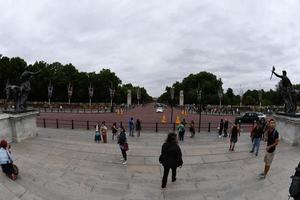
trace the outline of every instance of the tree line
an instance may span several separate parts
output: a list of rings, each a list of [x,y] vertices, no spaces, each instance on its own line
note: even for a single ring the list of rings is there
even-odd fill
[[[74,66],[71,63],[67,64],[63,64],[56,62],[49,64],[43,61],[37,61],[33,64],[27,64],[24,59],[17,57],[10,58],[5,56],[0,55],[0,98],[5,99],[5,88],[7,83],[16,85],[20,84],[19,78],[25,68],[30,71],[40,71],[40,73],[34,76],[31,82],[31,91],[28,97],[29,101],[38,101],[42,102],[48,100],[48,87],[50,80],[53,87],[53,92],[51,101],[60,102],[68,102],[68,88],[69,82],[73,87],[73,93],[71,98],[71,102],[89,102],[89,93],[88,88],[90,85],[93,87],[94,93],[92,98],[92,102],[106,103],[110,102],[110,93],[109,88],[115,89],[115,93],[113,101],[118,104],[127,102],[127,91],[130,89],[132,94],[132,103],[137,103],[137,92],[139,87],[140,93],[140,103],[145,103],[153,101],[151,96],[147,92],[145,88],[131,85],[131,83],[123,84],[119,77],[109,69],[103,69],[98,72],[81,72]]]
[[[184,104],[198,104],[200,99],[199,98],[199,92],[201,89],[201,101],[203,105],[219,105],[219,94],[221,91],[222,97],[222,105],[239,105],[242,98],[242,105],[247,105],[256,106],[261,104],[263,106],[278,105],[278,106],[283,104],[283,101],[277,88],[274,90],[271,89],[267,91],[263,90],[248,90],[241,94],[234,94],[233,89],[229,87],[225,92],[222,86],[223,84],[222,79],[217,79],[217,76],[211,73],[204,71],[195,74],[191,74],[183,79],[181,82],[178,81],[172,84],[172,86],[167,86],[164,93],[158,98],[157,102],[167,103],[171,103],[171,97],[170,90],[173,86],[175,93],[173,103],[175,104],[179,104],[179,98],[180,90],[184,90]],[[297,89],[300,88],[300,84],[293,86]]]

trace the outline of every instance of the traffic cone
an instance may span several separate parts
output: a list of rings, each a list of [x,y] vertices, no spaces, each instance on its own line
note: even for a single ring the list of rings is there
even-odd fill
[[[184,115],[187,116],[188,114],[187,110],[185,110]]]
[[[121,109],[120,114],[123,115],[124,111],[125,110]]]
[[[178,115],[176,118],[176,122],[175,122],[178,126],[180,123],[180,119]]]
[[[167,123],[167,120],[164,114],[162,117],[161,123]]]
[[[184,115],[185,113],[185,112],[182,108],[181,114]]]
[[[117,109],[117,115],[120,115],[120,109]]]

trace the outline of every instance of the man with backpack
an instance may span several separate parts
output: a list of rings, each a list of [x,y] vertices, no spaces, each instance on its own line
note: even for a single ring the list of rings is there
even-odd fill
[[[294,175],[294,176],[290,177],[292,178],[292,181],[289,189],[290,197],[294,198],[294,200],[300,200],[300,161],[299,163],[296,169],[295,169],[296,171]]]

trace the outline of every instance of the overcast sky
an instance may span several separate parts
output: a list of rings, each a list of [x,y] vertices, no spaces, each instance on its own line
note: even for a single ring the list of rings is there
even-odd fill
[[[19,56],[25,59],[28,63],[33,63],[37,60],[43,60],[49,63],[57,61],[64,64],[72,63],[81,71],[94,71],[98,72],[103,68],[109,68],[113,71],[122,79],[123,83],[131,83],[145,87],[151,95],[158,96],[163,93],[166,86],[181,80],[191,73],[197,73],[205,70],[213,73],[223,80],[225,90],[230,86],[237,93],[241,90],[262,88],[266,89],[274,88],[279,79],[270,80],[271,68],[273,64],[280,73],[282,69],[286,69],[292,83],[300,83],[300,1],[296,0],[184,0],[165,1],[159,0],[144,1],[138,0],[82,0],[78,1],[70,0],[0,0],[0,54],[11,57]]]

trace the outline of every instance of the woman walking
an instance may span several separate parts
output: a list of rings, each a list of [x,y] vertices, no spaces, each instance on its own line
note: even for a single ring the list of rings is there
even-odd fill
[[[0,143],[0,162],[2,170],[10,179],[15,180],[16,180],[17,176],[17,174],[16,174],[13,166],[13,162],[9,148],[10,148],[6,140],[2,140]]]
[[[103,121],[101,126],[100,129],[100,130],[102,134],[103,143],[107,143],[107,128],[105,124],[105,121]]]
[[[141,127],[141,122],[138,118],[136,121],[136,125],[137,137],[140,137]]]
[[[101,141],[100,128],[100,126],[98,122],[97,123],[95,126],[95,142],[98,143]]]
[[[234,124],[232,128],[231,133],[229,137],[230,137],[230,146],[229,151],[234,151],[235,145],[238,140],[238,136],[240,136],[240,132],[238,127],[237,124]]]
[[[195,135],[195,127],[193,119],[190,124],[190,128],[191,136],[189,137],[193,138]]]
[[[117,122],[114,122],[112,128],[111,127],[112,131],[112,140],[114,140],[115,136],[117,136],[118,129],[116,123]]]
[[[126,134],[124,127],[120,127],[121,131],[118,138],[118,142],[120,149],[122,153],[123,159],[122,158],[123,163],[121,164],[126,165],[127,163],[127,155],[126,151],[128,151],[128,145],[127,141]]]
[[[165,188],[167,184],[168,175],[171,168],[172,172],[172,182],[176,182],[176,171],[177,167],[181,167],[183,164],[182,155],[181,150],[178,144],[177,135],[174,133],[169,133],[167,137],[166,141],[162,146],[161,150],[161,154],[159,158],[159,162],[163,165],[164,169],[164,173],[163,175],[161,188]]]
[[[221,119],[220,123],[218,129],[219,127],[219,138],[223,137],[222,136],[223,129],[224,125],[223,119]]]

